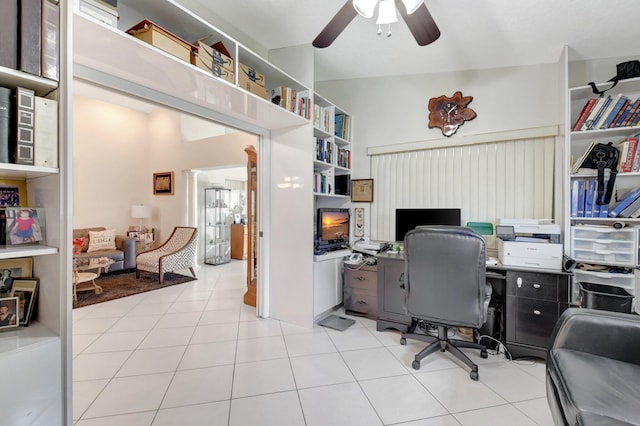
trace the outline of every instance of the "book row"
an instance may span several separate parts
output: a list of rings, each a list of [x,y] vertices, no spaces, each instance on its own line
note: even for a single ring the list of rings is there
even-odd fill
[[[619,153],[617,173],[640,172],[640,145],[639,141],[640,137],[640,133],[633,136],[627,137],[618,142],[615,146]],[[577,173],[579,169],[584,167],[585,162],[589,157],[593,149],[598,143],[598,141],[592,141],[587,149],[574,164],[571,171],[573,173]]]
[[[325,171],[321,172],[317,171],[314,174],[314,178],[313,191],[316,193],[320,193],[329,194],[332,192],[333,174],[329,171]]]
[[[345,114],[335,114],[335,135],[345,140],[349,141],[351,136],[351,117]]]
[[[640,187],[635,188],[623,196],[621,199],[611,206],[607,205],[599,205],[595,202],[598,197],[597,184],[597,180],[593,179],[577,179],[572,182],[571,195],[571,217],[616,218],[640,218]]]
[[[350,150],[338,147],[333,141],[320,138],[315,138],[315,144],[316,160],[321,161],[341,167],[347,168],[351,168],[351,152]]]
[[[280,86],[271,90],[270,98],[271,102],[287,110],[305,118],[310,119],[312,110],[308,90],[297,91],[296,89],[284,86]]]
[[[611,96],[592,97],[588,99],[572,127],[572,131],[579,131],[596,130],[620,127],[637,126],[640,122],[640,97],[634,100],[622,94]]]
[[[36,96],[33,90],[20,87],[13,89],[0,86],[0,163],[10,163],[48,167],[58,167],[58,103],[54,100]]]
[[[59,81],[59,6],[56,1],[42,0],[12,0],[2,2],[2,12],[0,16],[0,66],[21,71],[53,80]]]

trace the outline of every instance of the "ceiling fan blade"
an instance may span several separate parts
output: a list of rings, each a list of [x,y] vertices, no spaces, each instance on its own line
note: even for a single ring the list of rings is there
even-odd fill
[[[312,44],[317,48],[323,48],[328,47],[357,15],[356,11],[352,4],[351,0],[347,0],[345,4],[336,14],[315,39]]]
[[[404,3],[400,0],[396,0],[396,4],[397,8],[417,42],[421,46],[427,45],[437,40],[440,36],[440,31],[424,3],[423,2],[414,13],[410,14],[407,13]]]

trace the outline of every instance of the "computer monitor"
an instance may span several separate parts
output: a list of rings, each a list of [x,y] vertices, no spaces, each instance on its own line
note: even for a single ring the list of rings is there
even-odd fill
[[[422,208],[418,209],[396,209],[396,214],[395,235],[396,241],[404,241],[406,233],[418,226],[431,225],[449,225],[460,226],[461,222],[461,209],[457,208]]]

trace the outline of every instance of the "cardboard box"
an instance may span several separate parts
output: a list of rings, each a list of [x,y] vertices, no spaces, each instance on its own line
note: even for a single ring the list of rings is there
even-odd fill
[[[195,42],[196,49],[192,54],[191,63],[206,71],[212,72],[213,65],[216,65],[233,73],[234,73],[234,65],[233,60],[227,55],[200,41]]]
[[[265,80],[263,75],[254,69],[244,64],[239,63],[239,80],[247,80],[252,82],[259,86],[265,87]]]
[[[150,21],[145,19],[126,31],[133,36],[183,60],[190,64],[192,51],[196,50],[196,47]]]
[[[235,84],[235,76],[233,72],[231,72],[227,69],[226,69],[214,64],[212,68],[212,74],[217,77],[221,78],[233,84]]]

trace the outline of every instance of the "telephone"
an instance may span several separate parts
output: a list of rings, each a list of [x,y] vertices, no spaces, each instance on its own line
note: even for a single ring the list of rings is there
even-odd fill
[[[358,265],[364,262],[364,258],[362,254],[360,253],[352,253],[345,262],[346,264],[357,265]]]

